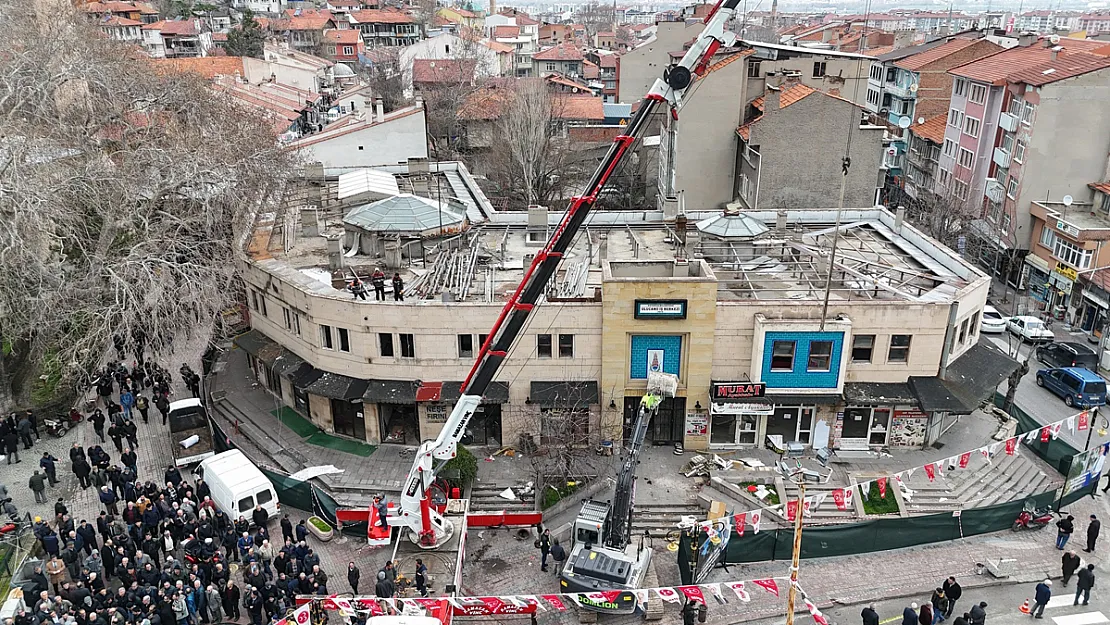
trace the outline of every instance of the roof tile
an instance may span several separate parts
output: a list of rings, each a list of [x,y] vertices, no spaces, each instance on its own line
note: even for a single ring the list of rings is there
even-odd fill
[[[457,84],[470,82],[473,78],[475,71],[476,61],[472,59],[414,59],[412,70],[412,79],[414,84]]]
[[[900,68],[912,71],[916,71],[921,69],[932,63],[970,46],[975,44],[978,40],[960,39],[954,39],[941,45],[905,58],[895,62],[895,65]]]
[[[539,61],[582,61],[585,57],[578,48],[569,43],[563,43],[542,51],[534,55],[533,59]]]
[[[390,9],[364,9],[364,10],[352,12],[350,15],[353,21],[357,23],[378,23],[401,24],[410,24],[415,23],[415,20],[407,14],[401,11]]]
[[[947,119],[947,114],[941,113],[924,121],[923,123],[915,123],[911,128],[913,134],[927,140],[937,144],[943,144]]]

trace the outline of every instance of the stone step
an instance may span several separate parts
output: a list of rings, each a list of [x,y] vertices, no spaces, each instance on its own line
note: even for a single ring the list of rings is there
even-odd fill
[[[962,500],[967,501],[979,499],[1004,489],[1016,479],[1020,480],[1020,476],[1026,471],[1030,464],[1022,459],[1012,460],[997,470],[992,466],[992,470],[977,479],[969,479],[953,492]]]

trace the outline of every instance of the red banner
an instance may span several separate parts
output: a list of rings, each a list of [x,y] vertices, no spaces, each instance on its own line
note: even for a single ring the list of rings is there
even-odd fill
[[[885,499],[887,490],[887,477],[882,477],[877,479],[877,484],[879,492],[881,498]]]
[[[660,598],[668,602],[675,603],[680,601],[679,595],[673,588],[665,587],[655,589]]]
[[[1078,416],[1078,430],[1082,431],[1088,429],[1090,425],[1089,417],[1089,413],[1086,411],[1082,411]]]
[[[925,464],[923,468],[930,482],[934,481],[936,473],[936,468],[934,463]]]
[[[842,511],[847,510],[847,504],[844,489],[836,489],[832,491],[832,496],[837,509]]]
[[[1049,442],[1051,435],[1051,428],[1047,427],[1042,428],[1040,434],[1040,442]]]
[[[1005,450],[1007,455],[1014,456],[1018,440],[1017,436],[1005,440]]]
[[[795,500],[791,500],[786,503],[786,514],[787,520],[792,521],[796,520],[798,502]]]
[[[738,537],[743,537],[746,523],[746,513],[739,513],[734,515],[733,519],[734,529]]]
[[[705,598],[701,590],[698,586],[679,586],[678,590],[685,596],[687,600],[696,600],[702,603],[706,603]]]
[[[970,452],[966,452],[961,454],[959,458],[959,468],[964,469],[962,468],[967,468],[968,464],[970,460],[971,454]]]
[[[553,607],[559,611],[565,611],[566,607],[563,602],[560,596],[556,594],[552,595],[541,595],[541,598],[548,602]]]
[[[779,591],[776,583],[774,579],[763,579],[759,580],[753,580],[753,583],[761,587],[775,595],[776,597],[779,596]]]

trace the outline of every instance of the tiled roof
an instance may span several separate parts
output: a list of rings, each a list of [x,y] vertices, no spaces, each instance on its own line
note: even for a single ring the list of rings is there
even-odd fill
[[[144,26],[143,22],[117,16],[114,16],[100,23],[101,27],[125,27]]]
[[[285,18],[276,21],[273,27],[277,30],[306,31],[316,31],[329,27],[329,22],[333,28],[335,24],[334,17],[330,11],[324,10],[298,10],[288,9],[284,12]]]
[[[617,68],[617,54],[608,54],[606,55],[601,55],[599,59],[601,68]]]
[[[583,84],[561,74],[555,73],[544,77],[547,82],[581,90],[584,91],[588,89],[587,85]]]
[[[915,123],[911,128],[913,134],[927,140],[937,144],[943,144],[947,119],[947,114],[941,113],[931,118],[926,119],[924,123]]]
[[[869,56],[876,56],[889,53],[895,50],[895,48],[892,44],[888,46],[880,46],[872,48],[867,48],[860,51],[862,54],[866,54]]]
[[[360,34],[358,30],[352,29],[329,29],[324,32],[324,38],[327,42],[339,44],[357,44],[360,39]]]
[[[514,38],[520,35],[520,30],[518,26],[510,25],[499,25],[494,27],[493,32],[493,36],[497,38]]]
[[[377,23],[400,24],[408,24],[415,23],[414,19],[406,13],[397,10],[385,9],[366,9],[359,11],[353,12],[349,15],[355,23]]]
[[[151,59],[155,72],[159,74],[180,73],[192,73],[210,79],[220,76],[232,76],[244,74],[242,57],[232,56],[208,56],[206,57],[163,59]]]
[[[469,19],[477,18],[478,16],[474,13],[468,10],[460,8],[448,7],[442,10],[450,11],[462,18]]]
[[[600,121],[604,120],[604,103],[601,97],[577,95],[566,95],[557,98],[553,105],[553,115],[557,118],[567,120],[583,120]]]
[[[527,26],[538,25],[541,23],[532,19],[526,15],[518,13],[512,17],[514,17],[518,26]]]
[[[1043,39],[1028,46],[1015,47],[949,70],[951,74],[976,81],[1000,85],[1005,83],[1008,77],[1050,62],[1053,51],[1051,47],[1044,45],[1048,42]],[[1079,50],[1090,49],[1091,44],[1077,40],[1063,38],[1060,43],[1062,48],[1057,56],[1060,61],[1073,54],[1078,54]]]
[[[415,59],[413,63],[412,76],[413,83],[428,84],[457,84],[469,82],[473,78],[476,65],[476,61],[471,59]]]
[[[584,59],[582,52],[572,44],[567,43],[563,43],[542,51],[534,55],[533,59],[539,61],[580,61]]]
[[[496,53],[513,53],[515,48],[492,40],[481,40],[482,44],[491,50]]]
[[[466,96],[458,112],[459,119],[471,121],[488,121],[497,119],[502,113],[506,106],[512,101],[513,95],[512,89],[495,85],[489,85]]]
[[[1089,183],[1089,187],[1095,190],[1105,194],[1110,195],[1110,181],[1106,181],[1108,182]]]
[[[583,61],[583,77],[587,79],[595,79],[599,77],[600,73],[599,67],[587,59]]]
[[[742,51],[732,53],[724,58],[713,63],[707,67],[706,72],[707,75],[719,70],[744,57],[754,54],[754,49],[747,49]]]
[[[785,108],[818,91],[802,83],[795,83],[782,90],[779,97],[780,103],[780,109]],[[762,118],[762,112],[760,114],[738,127],[736,131],[738,135],[746,141],[750,138],[750,127]],[[765,99],[763,95],[751,101],[751,105],[760,111],[764,111]]]
[[[1072,54],[1060,54],[1056,60],[1050,60],[1039,65],[1016,72],[1008,76],[1007,80],[1011,82],[1040,86],[1068,78],[1077,76],[1110,67],[1110,57],[1101,56],[1085,53],[1076,53]]]
[[[895,65],[900,68],[912,71],[917,71],[932,63],[959,51],[976,43],[976,40],[960,39],[954,39],[942,45],[913,55],[897,61]]]
[[[161,20],[143,27],[143,30],[156,30],[160,31],[162,35],[193,36],[200,34],[200,30],[196,21],[192,20],[177,20],[171,21],[165,20]]]

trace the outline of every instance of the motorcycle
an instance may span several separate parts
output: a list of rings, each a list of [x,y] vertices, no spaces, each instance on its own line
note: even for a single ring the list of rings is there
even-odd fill
[[[69,413],[54,419],[44,419],[43,422],[47,433],[55,437],[59,438],[63,436],[71,429],[83,420],[83,416],[81,412],[75,409],[71,409]]]
[[[1030,500],[1025,505],[1012,525],[1012,531],[1018,531],[1023,529],[1032,530],[1037,530],[1046,527],[1053,519],[1053,512],[1051,507],[1036,508],[1034,503]]]

